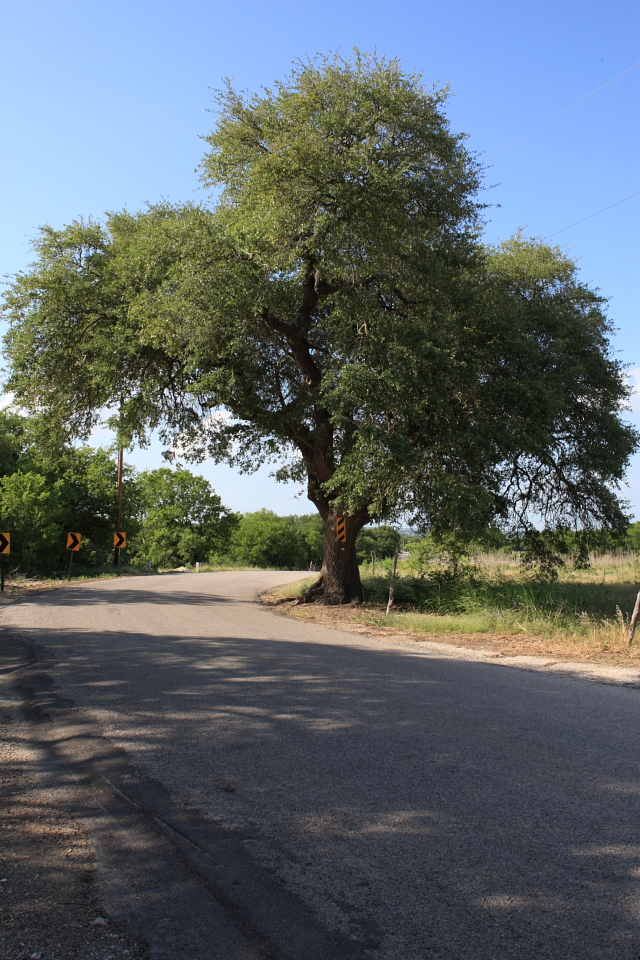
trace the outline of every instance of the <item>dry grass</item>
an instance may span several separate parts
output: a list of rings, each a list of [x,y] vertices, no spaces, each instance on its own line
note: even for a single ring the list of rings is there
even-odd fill
[[[570,562],[559,570],[559,582],[603,585],[608,584],[633,584],[640,585],[640,554],[632,551],[599,554],[592,557],[591,566],[585,570],[575,570]],[[490,551],[486,553],[476,554],[472,559],[483,574],[489,577],[500,576],[517,580],[522,578],[522,569],[516,555]]]

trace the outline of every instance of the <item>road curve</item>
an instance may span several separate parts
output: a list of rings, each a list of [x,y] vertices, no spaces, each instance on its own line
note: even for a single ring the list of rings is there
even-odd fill
[[[254,925],[272,946],[260,956],[294,956],[297,948],[280,944],[270,925],[282,902],[281,929],[295,922],[297,902],[317,924],[314,943],[329,937],[317,956],[406,960],[638,960],[640,891],[638,690],[447,658],[288,618],[255,602],[259,592],[300,574],[228,573],[168,575],[90,583],[37,595],[2,609],[2,634],[7,642],[26,644],[45,665],[57,690],[128,760],[133,790],[137,776],[165,790],[164,803],[185,814],[181,834],[191,843],[202,825],[210,845],[230,843],[236,854],[219,854],[217,870],[242,860],[244,878],[271,878],[282,899],[261,913],[256,895]],[[226,907],[234,910],[232,886]]]

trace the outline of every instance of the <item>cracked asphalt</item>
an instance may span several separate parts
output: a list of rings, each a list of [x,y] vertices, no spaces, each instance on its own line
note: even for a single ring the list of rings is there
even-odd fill
[[[30,712],[34,739],[77,788],[76,809],[92,840],[97,862],[96,893],[114,923],[144,944],[152,960],[192,958],[306,960],[535,960],[638,960],[640,891],[638,689],[440,655],[434,646],[420,650],[288,618],[256,602],[257,593],[303,574],[233,572],[171,575],[89,583],[35,595],[3,608],[0,638],[4,661]]]

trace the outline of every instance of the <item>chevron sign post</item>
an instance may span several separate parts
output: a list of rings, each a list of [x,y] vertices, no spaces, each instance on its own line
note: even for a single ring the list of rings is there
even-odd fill
[[[68,532],[66,548],[70,551],[70,559],[68,581],[70,581],[72,562],[74,553],[80,550],[82,534],[73,532]]]
[[[10,553],[10,533],[6,532],[7,533],[0,533],[0,592],[4,592],[4,555]]]
[[[121,549],[125,548],[127,543],[127,536],[126,532],[119,531],[114,533],[114,547],[117,552],[117,572],[119,577],[121,557]]]

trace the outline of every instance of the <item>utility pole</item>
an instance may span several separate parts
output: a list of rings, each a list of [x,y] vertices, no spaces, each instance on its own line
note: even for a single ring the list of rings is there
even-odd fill
[[[123,466],[124,450],[120,446],[118,457],[117,488],[117,508],[116,531],[121,531],[122,511],[122,493],[123,471]],[[115,562],[119,572],[121,547],[116,548],[116,558]]]

